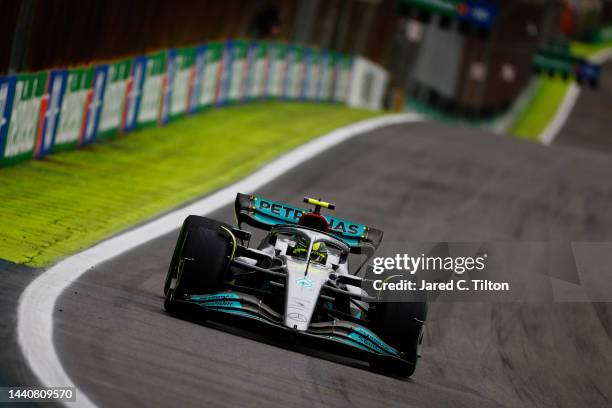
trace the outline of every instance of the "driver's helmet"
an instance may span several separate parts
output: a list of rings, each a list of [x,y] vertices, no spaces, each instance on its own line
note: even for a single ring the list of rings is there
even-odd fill
[[[294,256],[300,259],[304,259],[305,261],[308,252],[309,242],[308,240],[301,236],[296,236],[295,239],[295,247],[294,247],[292,252],[293,256]]]
[[[320,264],[326,264],[328,255],[328,251],[326,246],[324,242],[316,242],[313,246],[311,257],[312,261],[316,262]]]
[[[315,242],[313,246],[310,259],[314,262],[321,264],[326,264],[328,255],[328,251],[326,246],[324,242]],[[303,237],[297,236],[295,242],[295,246],[292,252],[293,256],[301,259],[305,259],[308,252],[309,241]]]

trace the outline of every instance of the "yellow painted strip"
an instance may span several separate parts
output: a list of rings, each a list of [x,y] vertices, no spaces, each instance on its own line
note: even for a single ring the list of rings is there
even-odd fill
[[[235,235],[227,228],[223,226],[221,228],[225,230],[230,236],[232,240],[233,244],[233,247],[231,257],[230,259],[233,260],[234,258],[237,246],[237,241]]]

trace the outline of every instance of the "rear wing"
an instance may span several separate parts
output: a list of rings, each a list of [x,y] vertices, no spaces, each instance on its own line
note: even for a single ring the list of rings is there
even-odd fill
[[[268,230],[277,225],[297,225],[301,216],[309,210],[280,203],[260,197],[238,193],[235,202],[235,210],[239,228],[243,222],[256,228]],[[330,227],[329,233],[346,243],[351,249],[351,253],[366,254],[369,258],[379,246],[384,232],[367,226],[327,215],[323,215],[329,223]]]

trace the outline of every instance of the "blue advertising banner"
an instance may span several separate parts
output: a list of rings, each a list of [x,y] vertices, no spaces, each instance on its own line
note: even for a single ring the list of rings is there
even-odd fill
[[[197,111],[199,107],[199,101],[200,101],[203,89],[202,89],[204,81],[206,61],[206,45],[201,45],[195,48],[195,56],[193,77],[188,104],[188,113],[193,113]]]
[[[43,121],[42,128],[36,152],[36,157],[42,157],[50,153],[52,149],[55,137],[60,121],[61,108],[67,84],[68,76],[68,70],[55,70],[50,72],[45,96],[47,100],[46,108],[41,113],[41,117]]]
[[[0,160],[5,157],[5,149],[10,121],[12,104],[14,97],[16,80],[16,76],[11,76],[7,77],[0,77]]]
[[[172,101],[172,97],[174,80],[176,76],[176,72],[178,69],[176,60],[178,56],[176,49],[169,49],[168,53],[165,82],[163,79],[160,85],[162,89],[161,100],[161,107],[159,115],[159,120],[161,125],[168,124],[170,117],[170,110]]]
[[[258,51],[259,47],[258,43],[253,41],[248,45],[247,58],[247,66],[246,70],[247,74],[244,80],[244,86],[245,90],[244,94],[243,99],[248,100],[253,99],[256,92],[254,91],[256,80],[256,68],[258,57]]]
[[[197,91],[199,95],[198,104],[198,108],[207,108],[215,104],[219,91],[219,83],[221,75],[224,50],[224,46],[221,42],[206,43],[200,50],[204,55],[203,68],[199,75],[201,75],[201,85]]]
[[[266,81],[267,85],[267,96],[275,98],[281,98],[284,94],[284,90],[287,65],[286,57],[287,45],[276,43],[269,43],[268,53],[268,77]]]
[[[334,91],[333,98],[334,102],[345,102],[347,98],[351,76],[353,61],[352,57],[343,54],[339,54],[336,63],[336,75],[334,87]]]
[[[132,58],[123,60],[108,64],[107,72],[99,124],[96,133],[96,139],[114,136],[121,130],[125,119],[125,106],[127,98],[132,64]]]
[[[312,77],[312,49],[305,47],[303,50],[303,61],[304,67],[303,84],[299,98],[301,100],[306,100],[308,96],[309,90],[311,86],[312,80],[311,75]]]
[[[61,109],[59,117],[59,125],[54,135],[53,146],[53,151],[73,149],[79,145],[82,141],[87,110],[91,101],[92,92],[93,68],[89,67],[75,68],[69,69],[64,93],[62,99]]]
[[[232,77],[233,53],[233,41],[227,41],[224,45],[221,63],[220,75],[217,93],[216,102],[215,100],[217,106],[221,106],[225,105],[229,98],[229,95]]]
[[[333,87],[335,76],[335,62],[334,53],[329,51],[323,51],[321,54],[320,62],[321,77],[318,88],[317,96],[317,100],[322,101],[328,101],[332,98]]]
[[[109,66],[105,64],[96,66],[93,73],[93,86],[87,99],[86,112],[83,135],[82,136],[81,145],[86,145],[92,143],[96,137],[100,122],[108,75]]]
[[[286,99],[298,99],[302,92],[304,74],[303,53],[302,47],[294,45],[290,45],[287,50],[287,63],[284,90],[283,94]]]
[[[137,124],[137,117],[139,110],[142,91],[144,83],[147,61],[147,56],[141,56],[136,58],[135,58],[132,64],[132,69],[129,81],[128,80],[127,101],[125,105],[125,118],[123,126],[123,131],[130,131],[135,129]]]
[[[0,78],[0,166],[34,157],[41,158],[56,151],[77,148],[120,133],[167,123],[177,117],[209,107],[265,98],[296,100],[346,102],[349,89],[353,86],[351,57],[334,52],[275,42],[236,40],[231,40],[159,51],[145,55],[101,64],[20,74]],[[479,0],[462,3],[463,19],[474,24],[477,19],[482,27],[492,23],[497,9]],[[585,65],[576,68],[576,74],[589,81],[597,76],[595,70]]]
[[[170,49],[167,55],[167,61],[165,91],[163,97],[163,105],[160,119],[162,124],[167,123],[168,121],[184,114],[188,111],[190,102],[194,76],[194,63],[196,55],[196,48],[187,47],[186,48]]]
[[[306,69],[305,76],[305,84],[302,98],[315,102],[317,100],[321,77],[320,51],[318,50],[308,48],[305,52],[305,65]]]
[[[575,63],[574,68],[574,74],[578,82],[581,83],[584,81],[589,82],[594,88],[599,81],[601,70],[601,65],[592,63],[586,60],[580,60]]]
[[[488,2],[476,0],[469,0],[468,2],[457,4],[457,20],[486,29],[491,29],[495,23],[497,12],[497,6]]]
[[[237,102],[243,99],[245,92],[245,85],[247,76],[248,60],[248,43],[243,40],[231,41],[231,50],[232,54],[231,63],[231,77],[228,97],[230,102]]]
[[[46,71],[42,71],[44,72],[19,74],[15,76],[14,91],[11,106],[10,115],[2,159],[2,163],[14,163],[32,157],[38,138],[42,107],[46,102],[44,95],[48,76]]]
[[[249,62],[248,77],[245,89],[245,97],[248,99],[257,99],[265,96],[268,72],[268,43],[264,42],[251,42],[249,49]]]
[[[162,100],[167,83],[168,83],[166,74],[167,70],[166,62],[167,58],[167,51],[160,51],[146,56],[146,69],[137,115],[137,127],[140,128],[152,126],[159,123],[162,105]]]

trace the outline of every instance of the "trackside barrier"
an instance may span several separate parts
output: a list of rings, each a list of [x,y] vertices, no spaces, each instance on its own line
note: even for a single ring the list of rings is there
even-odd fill
[[[381,109],[385,91],[389,77],[387,72],[381,67],[361,57],[354,57],[351,69],[346,72],[351,76],[344,79],[346,90],[346,102],[349,106],[367,109]]]
[[[380,109],[387,80],[387,71],[362,58],[293,44],[232,40],[224,42],[212,42],[192,47],[174,48],[112,62],[0,77],[0,165],[8,165],[31,158],[41,158],[58,151],[73,149],[122,133],[153,126],[165,125],[185,115],[201,111],[213,106],[222,106],[264,99],[343,103],[356,107]]]

